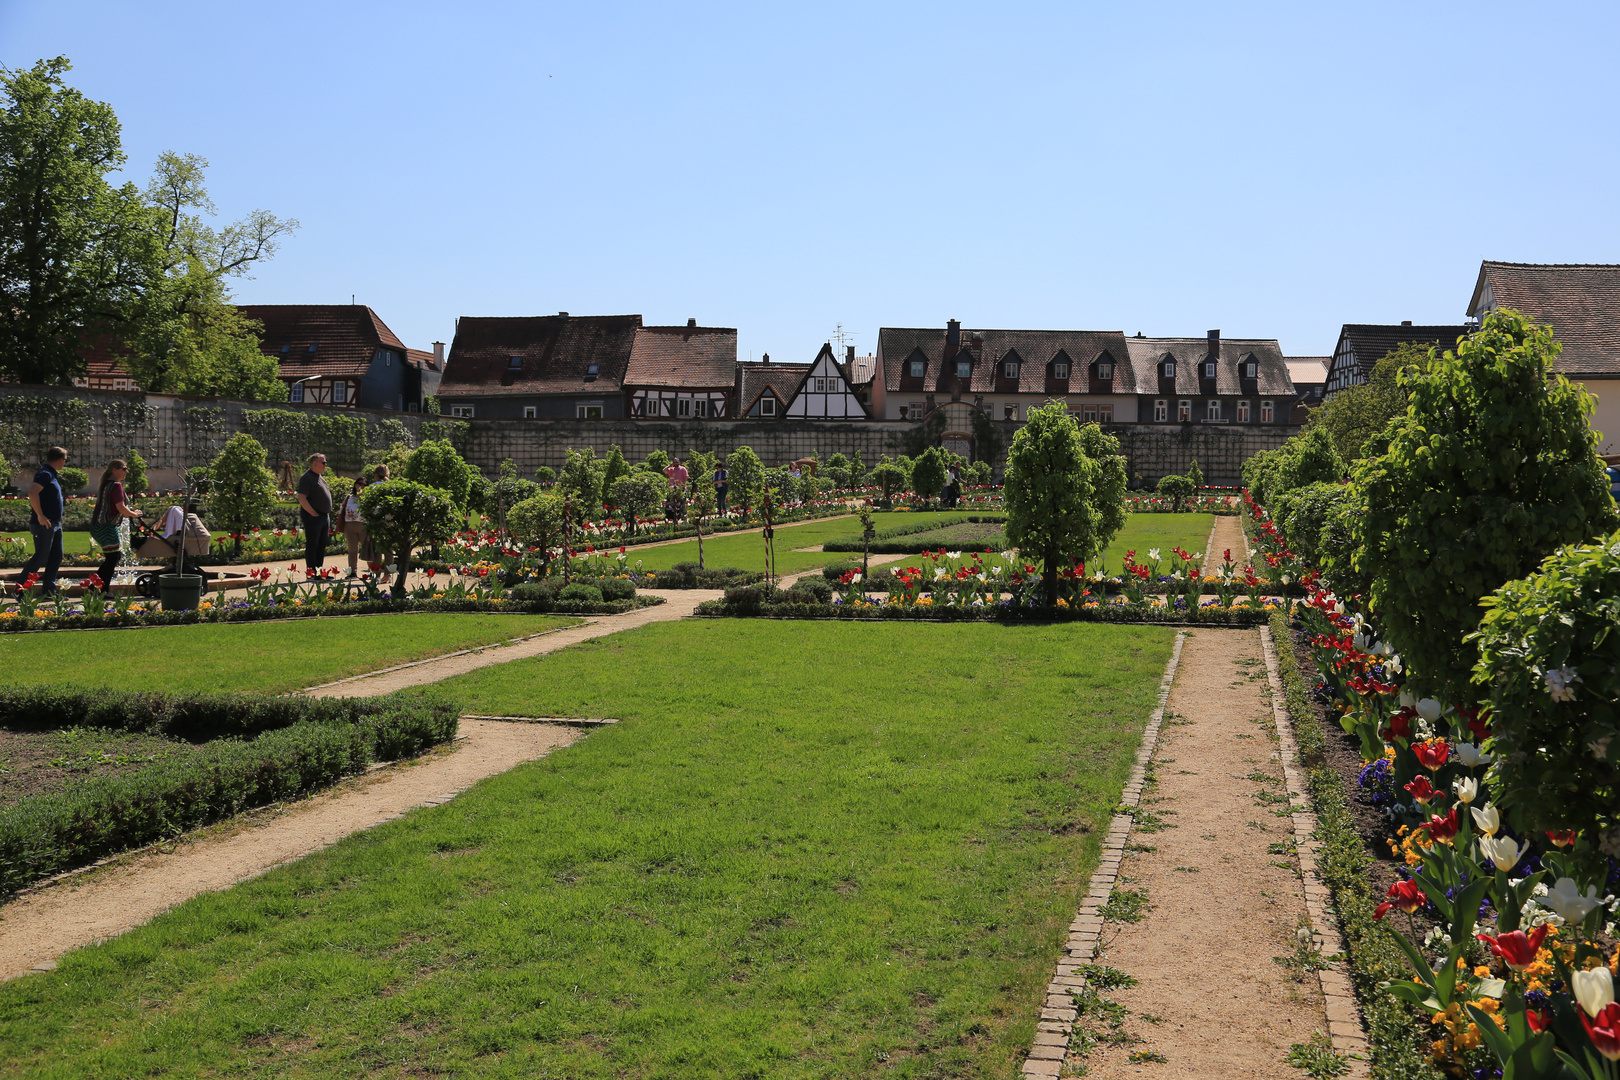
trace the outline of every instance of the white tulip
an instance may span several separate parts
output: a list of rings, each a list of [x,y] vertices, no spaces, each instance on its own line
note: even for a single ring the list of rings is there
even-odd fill
[[[1000,557],[1004,560],[1011,562],[1016,558],[1017,552],[1014,550],[1009,549],[1001,552]]]
[[[1425,698],[1417,701],[1415,707],[1420,716],[1431,723],[1437,721],[1443,713],[1444,709],[1440,702],[1433,698]]]
[[[1497,808],[1490,804],[1486,804],[1483,808],[1470,807],[1470,812],[1479,831],[1485,835],[1494,837],[1500,827],[1500,814]]]
[[[1475,744],[1459,743],[1453,746],[1453,753],[1459,762],[1467,768],[1473,768],[1493,760],[1492,755],[1481,751]]]
[[[1478,794],[1478,781],[1473,778],[1460,778],[1454,782],[1454,789],[1460,801],[1471,804]]]
[[[1400,693],[1399,698],[1399,704],[1401,708],[1411,708],[1415,707],[1416,700],[1411,692],[1403,689]]]
[[[1589,1016],[1595,1017],[1606,1009],[1614,1000],[1613,976],[1607,967],[1601,965],[1594,968],[1573,973],[1572,977],[1573,991],[1579,1003]]]
[[[960,560],[962,554],[959,550],[954,552],[947,552],[947,557],[952,560]]]
[[[1399,655],[1392,655],[1386,660],[1385,665],[1387,671],[1392,674],[1400,674],[1403,669],[1403,663]]]
[[[1478,841],[1482,854],[1494,864],[1498,870],[1505,872],[1510,871],[1518,864],[1529,844],[1520,844],[1507,837],[1496,838],[1481,836]]]
[[[1158,562],[1161,558],[1160,549],[1155,548],[1149,550],[1148,553],[1149,558],[1154,562]]]
[[[857,572],[852,575],[851,584],[858,584],[862,582],[863,576],[861,573]]]
[[[1361,652],[1368,652],[1371,640],[1365,632],[1358,630],[1353,636],[1353,644],[1356,649]]]
[[[947,570],[941,568],[935,570],[934,580],[938,581],[945,580],[949,575]]]
[[[1593,911],[1602,905],[1603,901],[1597,897],[1596,886],[1590,886],[1584,896],[1580,893],[1574,879],[1562,876],[1549,889],[1546,895],[1538,898],[1538,903],[1556,913],[1569,924],[1579,924]]]

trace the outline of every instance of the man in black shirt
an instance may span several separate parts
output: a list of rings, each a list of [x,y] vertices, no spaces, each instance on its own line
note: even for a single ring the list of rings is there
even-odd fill
[[[50,447],[46,454],[44,464],[37,472],[29,489],[28,497],[31,508],[30,529],[36,550],[22,568],[21,576],[24,581],[33,573],[43,571],[39,585],[43,596],[54,595],[58,573],[63,554],[63,535],[62,530],[64,495],[58,479],[58,470],[66,465],[66,452],[60,447]]]
[[[302,524],[306,534],[305,562],[308,569],[318,570],[323,566],[330,530],[330,516],[333,503],[331,491],[323,477],[326,466],[325,455],[317,453],[310,458],[308,469],[301,477],[296,489],[296,497],[300,505]]]

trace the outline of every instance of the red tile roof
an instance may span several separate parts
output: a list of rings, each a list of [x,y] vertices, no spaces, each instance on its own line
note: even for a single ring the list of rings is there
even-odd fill
[[[614,392],[621,388],[641,315],[600,316],[560,315],[529,317],[460,317],[438,395],[451,398],[487,395],[514,395],[583,392]],[[519,357],[519,367],[510,366],[513,357]],[[593,363],[597,369],[593,376],[588,369]]]
[[[687,326],[639,327],[635,333],[630,356],[623,382],[626,387],[713,389],[731,389],[736,381],[737,329]]]
[[[1566,375],[1620,376],[1620,265],[1592,264],[1526,264],[1483,261],[1468,313],[1477,318],[1483,314],[1487,285],[1491,307],[1515,309],[1536,323],[1550,325],[1563,350],[1556,367]]]
[[[407,348],[368,305],[240,305],[238,309],[245,317],[262,323],[261,351],[281,361],[283,379],[302,378],[313,375],[329,377],[362,376],[368,371],[379,347],[387,347],[405,355]]]
[[[997,393],[997,368],[1011,351],[1020,358],[1018,393],[1045,393],[1047,366],[1061,352],[1068,356],[1072,371],[1068,383],[1070,393],[1104,393],[1127,394],[1136,392],[1125,337],[1121,331],[972,330],[964,327],[960,330],[961,352],[973,357],[972,374],[964,393]],[[922,392],[949,393],[954,374],[943,370],[947,331],[942,328],[880,328],[879,351],[883,357],[885,386],[889,392],[900,392],[905,364],[914,352],[920,351],[927,364]],[[1090,365],[1106,351],[1114,358],[1114,378],[1110,383],[1089,389]]]
[[[782,417],[786,406],[812,365],[807,364],[768,363],[748,361],[736,363],[738,417],[746,417],[756,401],[768,387],[779,402],[776,418]]]

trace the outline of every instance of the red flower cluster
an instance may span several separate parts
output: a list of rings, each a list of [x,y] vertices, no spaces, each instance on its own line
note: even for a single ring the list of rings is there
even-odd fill
[[[1549,924],[1543,923],[1527,935],[1522,931],[1517,930],[1498,935],[1478,934],[1478,939],[1488,945],[1494,955],[1501,959],[1512,969],[1520,972],[1533,963],[1544,939],[1549,931]]]
[[[1450,755],[1450,747],[1444,738],[1436,738],[1413,744],[1411,749],[1421,765],[1431,771],[1438,770],[1446,763]]]
[[[1393,908],[1397,908],[1410,914],[1414,913],[1426,904],[1427,899],[1422,889],[1412,880],[1401,880],[1393,884],[1387,892],[1387,899],[1375,909],[1375,920],[1380,920]]]

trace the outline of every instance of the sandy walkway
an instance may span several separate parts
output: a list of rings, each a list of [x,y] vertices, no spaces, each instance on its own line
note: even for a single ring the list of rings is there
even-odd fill
[[[1206,576],[1216,574],[1223,560],[1223,551],[1230,550],[1235,563],[1241,567],[1248,561],[1248,549],[1240,517],[1228,515],[1216,516],[1211,540],[1205,556],[1204,572]]]
[[[62,953],[129,931],[171,907],[201,893],[223,889],[325,847],[354,832],[398,816],[412,808],[443,803],[476,782],[575,741],[582,731],[570,726],[466,719],[460,724],[464,738],[443,751],[375,771],[298,802],[268,808],[183,837],[172,851],[147,849],[43,886],[0,908],[0,978],[14,977],[32,970],[49,970]]]
[[[1114,913],[1130,906],[1132,894],[1146,894],[1139,921],[1111,917],[1104,925],[1099,962],[1139,980],[1135,986],[1102,991],[1102,999],[1128,1010],[1120,1026],[1110,1026],[1095,1011],[1076,1025],[1097,1039],[1083,1059],[1090,1079],[1109,1080],[1119,1077],[1273,1078],[1291,1072],[1283,1060],[1291,1045],[1327,1029],[1319,983],[1314,971],[1288,967],[1272,959],[1292,957],[1306,906],[1291,850],[1293,826],[1279,762],[1260,639],[1256,631],[1200,630],[1188,633],[1146,790],[1112,896]]]

